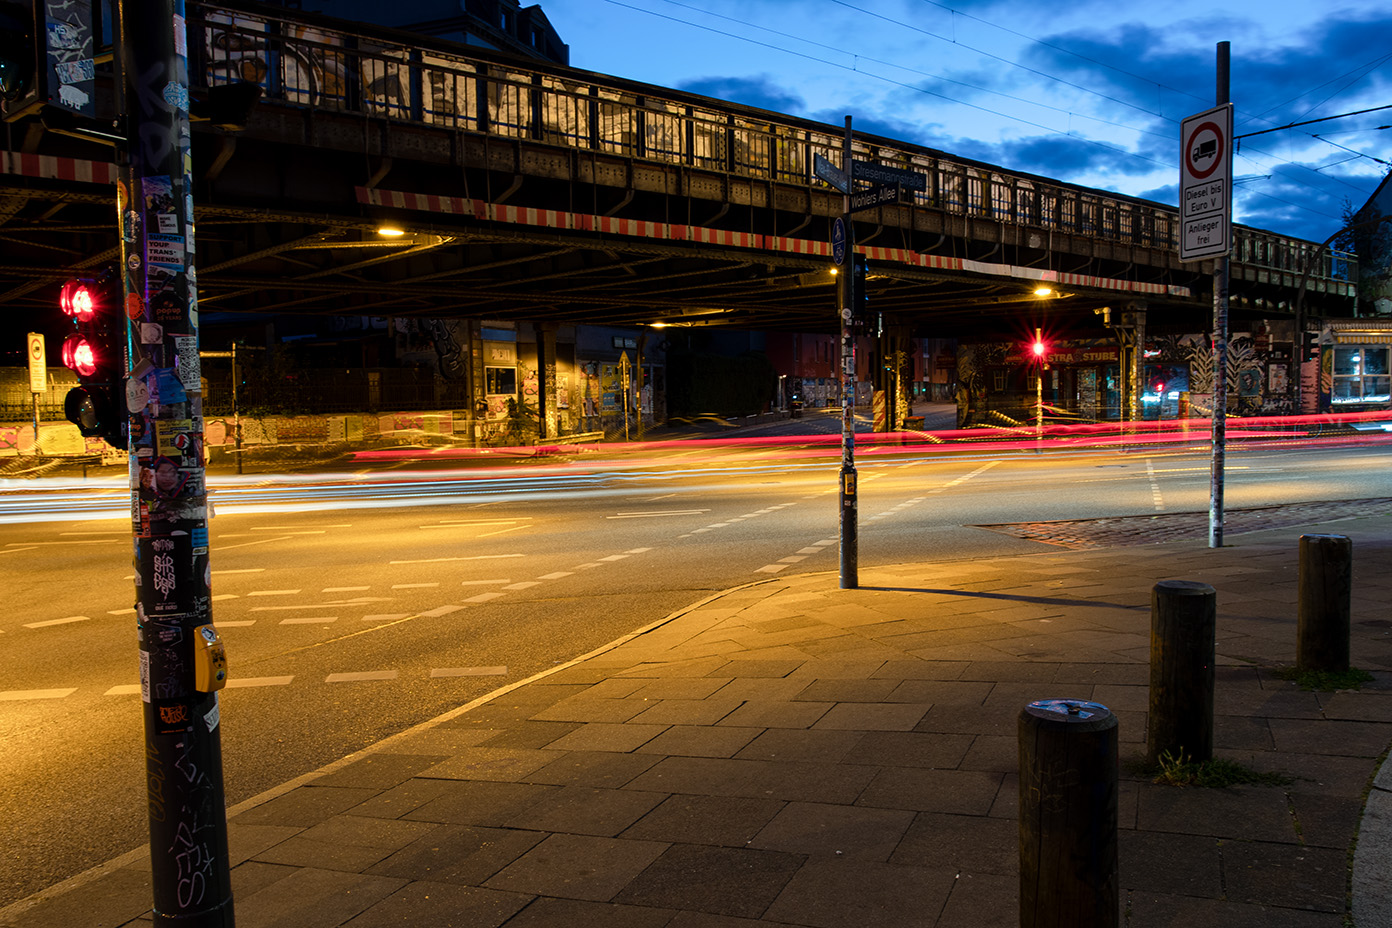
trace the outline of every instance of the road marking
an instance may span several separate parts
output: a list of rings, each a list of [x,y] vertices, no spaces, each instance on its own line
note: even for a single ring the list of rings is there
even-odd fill
[[[369,590],[371,586],[343,586],[324,588],[320,592],[327,593],[361,591]]]
[[[73,616],[63,618],[32,623],[28,623],[23,626],[26,628],[35,629],[40,628],[86,621],[90,621],[90,617],[86,616]]]
[[[794,555],[786,557],[780,559],[779,563],[790,564],[797,563],[806,559],[806,555]]]
[[[538,579],[543,580],[552,580],[561,579],[573,575],[573,571],[556,571],[545,575],[541,575]]]
[[[223,545],[219,543],[217,546],[218,551],[221,552],[249,546],[253,546],[283,540],[290,535],[273,538],[266,538],[255,541],[246,542],[236,545]]]
[[[808,555],[820,553],[825,548],[820,546],[809,546],[798,550],[796,553],[799,554]]]
[[[239,598],[238,594],[218,594],[211,597],[211,601],[222,601]]]
[[[246,688],[288,685],[293,679],[293,674],[283,676],[255,677],[241,678],[231,675],[226,683],[227,688]]]
[[[141,693],[141,688],[140,684],[126,684],[113,686],[103,694],[108,696],[115,695],[135,695]]]
[[[275,596],[299,594],[302,590],[298,589],[283,589],[281,590],[265,590],[253,591],[247,594],[249,596]]]
[[[325,679],[325,683],[354,682],[394,680],[398,678],[398,671],[394,670],[372,671],[330,674]]]
[[[615,554],[598,559],[600,563],[607,562],[612,562],[625,559],[630,555],[626,554]]]
[[[136,610],[133,608],[126,608],[128,609],[114,610],[109,610],[107,614],[115,616],[131,615],[136,614]]]
[[[651,548],[647,547],[638,548],[630,549],[624,553],[631,555],[640,554],[652,550]]]
[[[392,621],[407,618],[412,614],[376,614],[374,615],[368,615],[363,617],[363,621]]]
[[[221,569],[213,570],[212,573],[215,576],[219,575],[236,574],[256,573],[263,572],[266,568],[249,568],[245,569]]]
[[[490,537],[512,531],[534,527],[529,525],[518,525],[511,528],[501,529],[498,531],[483,533],[475,537],[479,538]]]
[[[240,620],[221,622],[223,621],[215,622],[216,627],[220,628],[241,627],[248,627],[256,624],[256,619],[250,620]]]
[[[575,566],[575,570],[582,570],[602,566],[602,564],[595,562],[589,562]]]
[[[621,512],[615,515],[604,517],[609,520],[640,518],[654,518],[659,517],[702,514],[711,511],[710,509],[692,509],[688,510],[644,511]]]
[[[506,595],[500,592],[485,592],[472,597],[467,598],[465,602],[478,602],[476,603],[486,602]]]
[[[792,565],[779,563],[781,564],[772,564],[766,565],[755,570],[755,572],[762,572],[775,573],[785,569]]]
[[[42,689],[7,691],[0,692],[0,701],[10,701],[64,698],[76,691],[76,687],[60,689]]]
[[[427,611],[419,613],[420,616],[431,617],[440,617],[466,608],[465,606],[457,604],[449,604]]]
[[[431,678],[444,677],[475,676],[503,676],[507,674],[507,668],[503,666],[488,667],[446,668],[433,668],[430,674]]]
[[[536,585],[540,585],[540,581],[520,581],[522,582],[513,583],[506,586],[502,589],[509,590],[520,590],[527,589]]]
[[[1153,464],[1151,460],[1147,457],[1146,462],[1146,467],[1147,473],[1150,483],[1154,508],[1157,511],[1163,511],[1165,507]]]
[[[443,520],[436,525],[422,526],[422,528],[452,526],[481,525],[511,525],[516,524],[521,521],[531,521],[532,517],[527,517],[524,519],[496,520]]]
[[[306,530],[290,527],[272,527],[251,527],[250,531],[255,532],[260,531],[277,532],[285,534],[326,534],[326,529],[314,530]],[[335,526],[338,527],[349,527],[347,526]]]
[[[7,545],[8,550],[0,551],[0,554],[9,553],[20,553],[25,551],[36,550],[38,546],[36,545],[31,545],[23,547],[11,547]]]
[[[337,617],[320,616],[322,617],[297,617],[287,618],[280,621],[279,625],[319,624],[325,624],[332,623],[337,621]]]
[[[350,603],[321,603],[317,604],[277,606],[251,607],[249,611],[253,612],[270,611],[286,611],[315,610],[324,608],[325,605],[353,605]]]
[[[517,558],[524,557],[523,553],[512,554],[450,557],[408,560],[395,560],[387,562],[391,565],[464,561]]]
[[[462,586],[478,586],[506,584],[513,582],[509,579],[505,578],[503,579],[469,580],[460,582]]]
[[[437,582],[422,582],[424,583],[393,584],[390,589],[417,589],[438,587],[440,584]]]

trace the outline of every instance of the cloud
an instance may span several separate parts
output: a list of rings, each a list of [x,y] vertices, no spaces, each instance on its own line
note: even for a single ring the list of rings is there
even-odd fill
[[[800,96],[780,85],[766,74],[747,77],[704,77],[680,83],[676,88],[684,91],[782,113],[793,113],[802,111],[806,104]]]

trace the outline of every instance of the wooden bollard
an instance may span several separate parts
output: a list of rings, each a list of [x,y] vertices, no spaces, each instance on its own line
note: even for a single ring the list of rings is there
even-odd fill
[[[1297,670],[1348,671],[1350,663],[1350,619],[1352,576],[1352,544],[1348,537],[1339,535],[1307,534],[1299,538]]]
[[[1030,703],[1019,715],[1019,798],[1020,928],[1117,928],[1120,917],[1117,842],[1118,810],[1118,721],[1106,706],[1082,700],[1050,699]]]
[[[1163,754],[1200,763],[1212,759],[1215,673],[1216,593],[1209,584],[1175,580],[1159,582],[1153,587],[1150,662],[1149,713],[1146,762],[1156,765]]]

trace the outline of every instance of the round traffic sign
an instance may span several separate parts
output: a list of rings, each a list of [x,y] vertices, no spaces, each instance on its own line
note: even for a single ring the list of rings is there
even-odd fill
[[[839,217],[834,221],[831,239],[832,254],[834,262],[838,267],[844,264],[846,249],[846,231],[843,218]]]
[[[1183,154],[1189,174],[1196,180],[1204,180],[1214,173],[1223,162],[1225,151],[1224,133],[1217,123],[1212,121],[1205,121],[1195,128],[1186,141],[1185,150]]]

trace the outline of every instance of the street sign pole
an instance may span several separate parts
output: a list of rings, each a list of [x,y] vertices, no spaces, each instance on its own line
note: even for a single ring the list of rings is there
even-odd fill
[[[854,461],[854,421],[855,375],[854,340],[852,327],[855,250],[854,224],[850,217],[850,185],[843,193],[846,261],[840,275],[842,419],[842,465],[840,471],[839,503],[840,519],[840,589],[854,589],[858,587],[858,514],[857,479]],[[852,118],[848,114],[845,118],[845,129],[842,170],[848,179],[852,174]]]
[[[1225,196],[1227,208],[1223,211],[1224,239],[1229,245],[1218,258],[1215,268],[1213,285],[1214,301],[1213,345],[1214,365],[1212,432],[1211,441],[1212,450],[1209,528],[1209,548],[1222,548],[1224,523],[1225,445],[1227,398],[1227,353],[1231,226],[1231,108],[1227,108],[1227,141],[1229,149]],[[1221,106],[1230,103],[1230,43],[1225,41],[1217,43],[1217,70],[1216,103]]]
[[[222,765],[219,691],[226,681],[226,655],[211,618],[210,571],[199,354],[185,0],[120,0],[119,10],[121,61],[117,111],[125,113],[127,132],[117,196],[125,314],[129,322],[125,400],[130,419],[129,440],[137,622],[144,729],[144,767],[150,839],[154,923],[196,928],[231,928],[234,924]]]
[[[1212,454],[1209,523],[1209,547],[1223,546],[1225,442],[1227,402],[1227,356],[1229,279],[1229,256],[1231,249],[1233,115],[1229,89],[1230,47],[1227,41],[1217,43],[1216,107],[1181,121],[1180,224],[1180,259],[1183,263],[1214,258],[1213,284],[1211,448]]]
[[[33,433],[33,447],[36,455],[40,455],[42,451],[39,442],[39,428],[40,424],[39,407],[39,396],[47,390],[47,379],[45,346],[43,333],[27,333],[27,353],[29,368],[30,389],[32,401]]]

